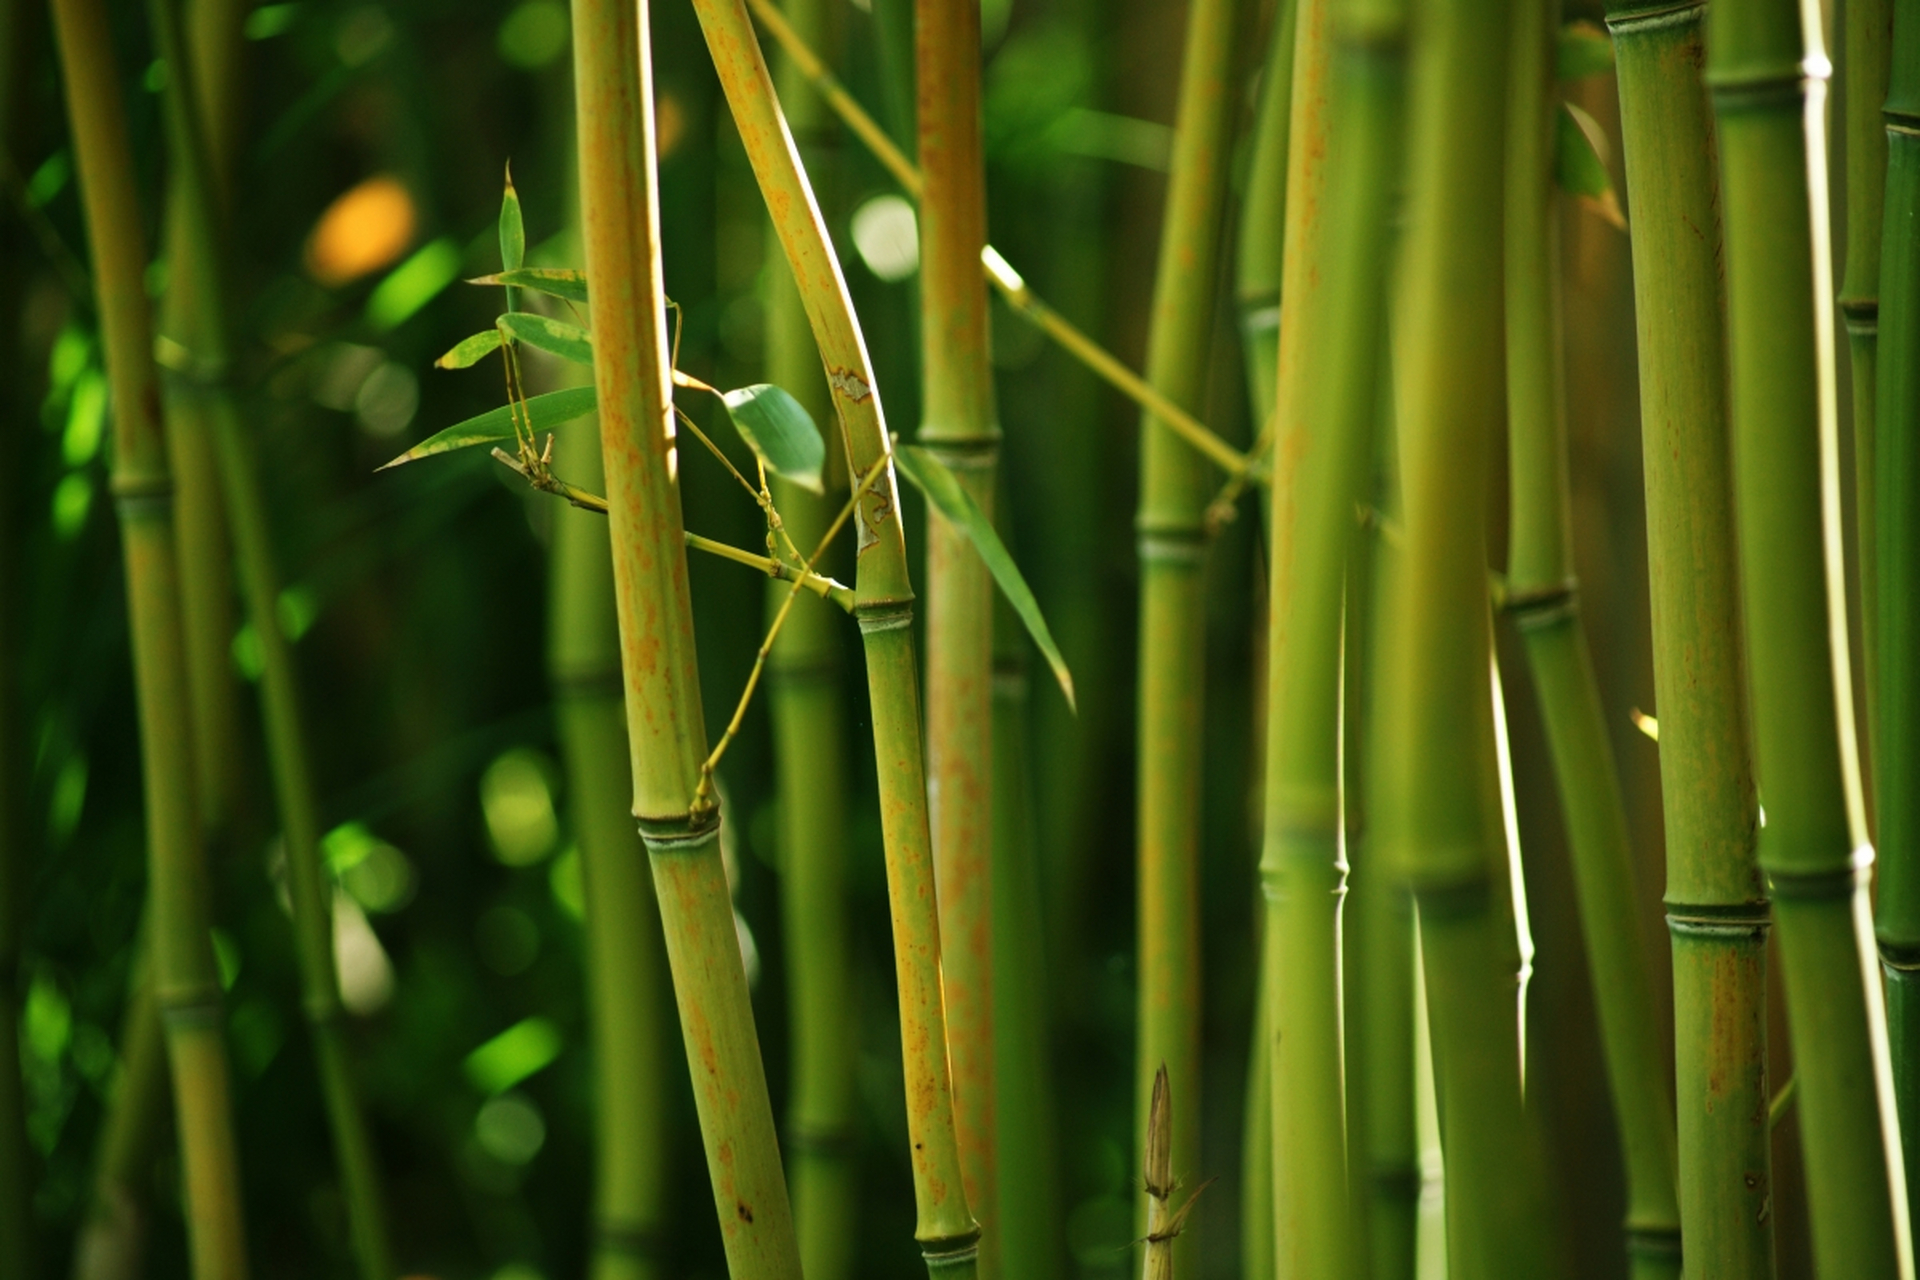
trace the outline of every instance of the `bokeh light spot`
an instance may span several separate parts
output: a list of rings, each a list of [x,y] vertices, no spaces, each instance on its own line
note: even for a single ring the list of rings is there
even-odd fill
[[[413,240],[417,217],[414,201],[404,185],[392,175],[377,175],[362,182],[336,198],[319,219],[306,247],[306,265],[309,272],[322,286],[339,287],[391,265],[401,257]]]

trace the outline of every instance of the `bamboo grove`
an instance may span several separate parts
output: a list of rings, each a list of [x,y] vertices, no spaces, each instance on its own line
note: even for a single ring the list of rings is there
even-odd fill
[[[1774,1280],[1913,1280],[1920,1204],[1920,0],[482,0],[0,1],[0,410],[11,446],[0,486],[0,1279],[290,1278],[932,1280]]]

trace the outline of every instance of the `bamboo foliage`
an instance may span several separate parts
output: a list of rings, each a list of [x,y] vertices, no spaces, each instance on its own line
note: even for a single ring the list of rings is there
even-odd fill
[[[1513,0],[1505,214],[1510,546],[1505,608],[1519,628],[1542,708],[1571,847],[1578,903],[1627,1173],[1626,1247],[1635,1277],[1678,1277],[1681,1263],[1675,1122],[1660,1061],[1653,988],[1635,923],[1636,890],[1625,808],[1593,665],[1579,613],[1572,543],[1571,500],[1560,369],[1553,151],[1559,108],[1554,56],[1558,6],[1549,0]]]
[[[1138,1027],[1135,1062],[1136,1133],[1145,1138],[1155,1075],[1164,1064],[1174,1089],[1170,1166],[1177,1180],[1199,1173],[1200,1013],[1199,846],[1204,666],[1204,567],[1210,478],[1205,463],[1151,413],[1143,423],[1137,532],[1140,569],[1136,827],[1139,963]],[[1200,400],[1212,331],[1222,208],[1226,190],[1233,44],[1239,6],[1232,0],[1195,0],[1188,10],[1172,159],[1148,339],[1147,380],[1156,390],[1190,413]],[[1191,1235],[1174,1253],[1182,1270],[1192,1249]]]
[[[1911,1276],[1913,1263],[1882,1002],[1872,969],[1865,889],[1870,860],[1859,781],[1840,564],[1839,492],[1823,120],[1825,58],[1818,29],[1805,29],[1799,7],[1773,0],[1731,0],[1711,13],[1708,73],[1718,126],[1726,241],[1736,512],[1756,762],[1763,813],[1758,857],[1772,884],[1791,1028],[1816,1262],[1823,1275]]]
[[[860,331],[809,185],[796,156],[743,0],[696,0],[695,7],[725,94],[819,345],[852,475],[879,475],[855,503],[858,567],[854,613],[860,624],[867,664],[893,933],[917,1217],[916,1236],[930,1270],[965,1278],[974,1272],[980,1232],[966,1201],[954,1120],[940,974],[940,932],[935,908],[909,577],[885,420]]]
[[[927,789],[938,897],[943,982],[955,1121],[968,1203],[982,1226],[979,1269],[989,1277],[998,1275],[997,1169],[992,888],[994,583],[966,535],[932,508],[928,529],[926,697]],[[993,510],[1000,432],[995,411],[985,283],[978,266],[986,243],[985,183],[980,94],[980,6],[974,0],[917,0],[915,25],[918,152],[923,180],[920,259],[922,418],[917,440],[958,478],[985,513]]]
[[[582,225],[589,276],[594,282],[594,364],[611,532],[635,813],[649,855],[713,1193],[730,1272],[738,1280],[794,1280],[800,1262],[718,837],[718,808],[698,805],[707,754],[694,648],[679,494],[674,472],[655,175],[654,109],[647,6],[576,0],[573,21]]]
[[[1880,714],[1875,794],[1882,861],[1876,926],[1886,983],[1887,1015],[1905,1164],[1909,1221],[1920,1185],[1920,999],[1920,653],[1920,466],[1920,4],[1896,0],[1893,15],[1892,73],[1884,108],[1888,163],[1879,283],[1878,450],[1877,459],[1879,582],[1877,627],[1880,659],[1876,693]]]
[[[770,690],[782,823],[782,913],[793,1015],[792,1093],[786,1135],[792,1193],[804,1272],[815,1280],[844,1278],[856,1255],[858,1172],[853,1158],[855,1083],[844,877],[848,802],[846,713],[839,691],[843,644],[835,611],[802,599],[774,645]],[[793,276],[776,265],[768,273],[768,376],[774,384],[791,388],[817,422],[831,419],[831,397]],[[832,117],[790,57],[775,68],[782,104],[810,174],[831,199],[836,150]],[[797,544],[813,546],[842,502],[836,488],[823,496],[777,480],[772,494]],[[834,7],[816,0],[789,1],[788,14],[816,48],[830,49]],[[783,585],[768,584],[769,614],[789,592]],[[778,237],[769,229],[769,258],[779,256]]]
[[[105,8],[95,0],[63,0],[53,8],[60,60],[93,260],[93,273],[114,405],[114,489],[121,519],[140,721],[151,899],[153,984],[172,1067],[194,1275],[200,1280],[239,1280],[247,1271],[217,976],[210,942],[205,855],[194,807],[190,698],[187,686],[171,508],[173,493],[160,425],[150,314],[144,287],[145,259],[126,123]]]
[[[1634,260],[1657,707],[1668,858],[1666,900],[1673,961],[1681,1228],[1691,1257],[1713,1259],[1727,1276],[1767,1277],[1774,1271],[1766,1012],[1766,940],[1771,914],[1754,850],[1757,816],[1750,757],[1743,646],[1739,626],[1719,238],[1719,206],[1711,114],[1697,70],[1704,60],[1704,5],[1681,9],[1629,3],[1609,7],[1621,98],[1625,161],[1633,208]]]

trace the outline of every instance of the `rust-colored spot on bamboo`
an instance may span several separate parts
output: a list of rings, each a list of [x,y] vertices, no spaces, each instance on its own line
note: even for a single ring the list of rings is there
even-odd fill
[[[754,1221],[754,1216],[750,1207],[743,1201],[736,1201],[736,1209],[738,1216],[746,1223],[751,1225]]]

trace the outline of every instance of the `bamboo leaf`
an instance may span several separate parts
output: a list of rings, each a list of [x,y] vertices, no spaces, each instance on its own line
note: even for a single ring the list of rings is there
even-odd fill
[[[815,493],[823,493],[822,470],[825,459],[825,445],[816,423],[800,403],[782,388],[769,384],[757,384],[720,393],[738,432],[769,469]]]
[[[499,241],[503,268],[508,272],[523,268],[525,251],[525,233],[521,204],[512,181],[510,163],[506,169],[505,187],[499,220]]]
[[[1564,81],[1574,80],[1610,71],[1614,66],[1614,54],[1611,39],[1603,28],[1587,20],[1576,20],[1563,27],[1558,36],[1556,62],[1557,79]]]
[[[904,445],[894,451],[897,470],[925,495],[930,503],[972,543],[1048,663],[1071,709],[1077,709],[1072,676],[1032,593],[987,515],[943,463],[923,447]]]
[[[500,331],[496,328],[475,334],[461,341],[435,361],[435,367],[446,369],[461,369],[470,367],[501,346],[502,338]]]
[[[1573,104],[1563,102],[1557,116],[1555,167],[1555,180],[1560,187],[1624,233],[1627,222],[1617,198],[1605,160],[1608,147],[1605,134],[1598,122]]]
[[[583,327],[535,314],[522,312],[509,312],[499,318],[499,326],[516,340],[569,361],[591,367],[593,360],[591,337]]]
[[[584,272],[569,268],[531,268],[519,267],[471,279],[467,283],[477,285],[523,288],[557,297],[581,305],[587,303],[587,284]]]
[[[504,405],[438,432],[378,469],[384,470],[423,458],[472,446],[514,439],[514,405]],[[533,431],[547,430],[593,411],[598,403],[594,387],[564,389],[527,398],[521,410]]]

